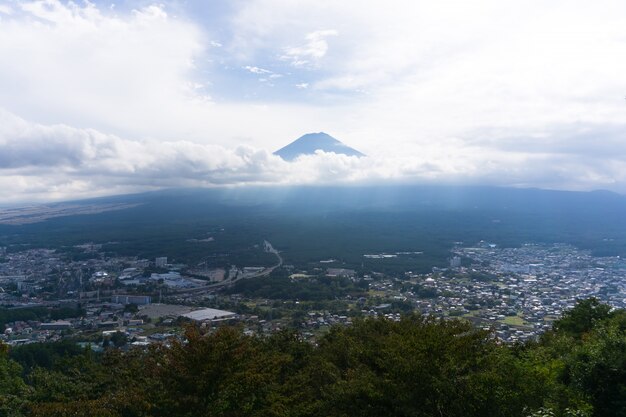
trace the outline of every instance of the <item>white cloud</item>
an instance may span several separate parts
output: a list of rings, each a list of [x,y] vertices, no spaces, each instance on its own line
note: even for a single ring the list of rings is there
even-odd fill
[[[338,34],[336,30],[318,30],[305,35],[306,43],[299,46],[284,48],[284,55],[280,58],[290,61],[291,65],[295,67],[313,66],[318,64],[318,63],[327,53],[329,46],[326,38],[330,36],[335,36]]]
[[[208,30],[187,19],[170,15],[163,6],[146,6],[129,13],[105,11],[92,4],[65,3],[57,0],[20,2],[22,11],[1,20],[0,28],[0,106],[28,119],[47,124],[62,124],[82,128],[91,128],[125,137],[146,138],[158,140],[184,139],[200,143],[210,143],[228,146],[252,139],[271,148],[280,145],[274,140],[299,136],[303,130],[325,125],[319,119],[320,110],[296,103],[274,102],[270,104],[229,99],[216,102],[210,89],[222,75],[213,77],[220,69],[221,61],[213,56],[217,49]]]
[[[198,95],[186,88],[193,76],[193,60],[204,52],[200,33],[194,25],[172,18],[159,6],[148,6],[125,16],[109,15],[89,3],[84,5],[48,0],[21,3],[22,14],[6,20],[0,26],[0,105],[41,121],[66,123],[78,126],[94,127],[117,132],[134,132],[139,135],[148,135],[160,129],[172,133],[172,108],[197,113],[200,106],[193,104]]]
[[[460,139],[443,142],[427,149],[405,148],[402,156],[375,155],[363,158],[351,157],[318,151],[315,155],[300,156],[295,162],[287,162],[265,150],[243,145],[233,148],[182,141],[129,140],[90,129],[78,129],[63,125],[44,125],[28,122],[6,111],[0,111],[0,186],[3,202],[30,200],[64,199],[161,188],[165,187],[282,184],[308,184],[367,183],[385,181],[405,181],[435,183],[458,183],[533,186],[541,185],[557,188],[583,189],[600,185],[610,188],[617,186],[622,190],[626,175],[626,143],[614,140],[615,148],[612,157],[603,151],[582,158],[577,154],[563,154],[557,145],[552,153],[521,152],[513,153],[491,146],[488,132],[483,135],[484,139],[468,145]],[[585,134],[594,129],[592,125],[580,130]],[[614,126],[614,131],[623,131],[623,126]]]
[[[525,2],[444,0],[439,2],[401,0],[391,3],[348,0],[340,2],[261,0],[234,3],[226,15],[215,19],[185,15],[183,2],[172,12],[165,6],[141,4],[134,12],[114,11],[88,3],[73,4],[56,0],[12,2],[0,0],[0,107],[8,110],[0,115],[0,197],[30,195],[38,198],[83,195],[175,185],[196,185],[394,180],[461,181],[576,189],[608,188],[626,192],[626,170],[622,134],[626,121],[626,53],[626,3],[614,0],[598,5],[566,0]],[[290,165],[261,149],[277,149],[305,132],[326,130],[371,157],[359,160],[324,154],[304,158]],[[251,92],[242,69],[261,77],[266,82]]]
[[[254,66],[245,66],[244,68],[250,72],[256,74],[272,74],[272,71],[261,68]]]
[[[378,131],[376,135],[364,136],[362,140],[369,141],[384,131],[414,142],[419,137],[456,135],[480,127],[507,126],[511,131],[524,126],[538,127],[573,122],[617,122],[624,119],[626,79],[620,75],[626,71],[626,3],[611,0],[601,7],[579,2],[557,1],[548,6],[537,0],[522,5],[508,1],[444,1],[438,2],[400,1],[389,4],[349,1],[338,2],[257,0],[246,4],[235,19],[238,36],[256,38],[257,50],[266,51],[269,45],[290,45],[293,39],[315,31],[321,25],[334,28],[342,35],[333,39],[332,48],[319,48],[324,54],[309,82],[313,90],[323,98],[339,94],[340,102],[345,102],[342,94],[357,94],[345,111],[355,123],[366,123]],[[297,52],[304,48],[294,50],[295,61],[301,61]],[[263,14],[261,10],[272,10],[272,14]]]

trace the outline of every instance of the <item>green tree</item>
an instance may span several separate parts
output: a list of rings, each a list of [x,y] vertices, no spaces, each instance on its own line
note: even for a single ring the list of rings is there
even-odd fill
[[[594,409],[594,417],[611,417],[626,416],[626,331],[626,312],[622,311],[609,319],[596,323],[593,330],[583,342],[574,349],[567,362],[567,377],[571,385],[585,393]]]
[[[22,369],[18,363],[8,358],[8,347],[0,342],[0,416],[5,417],[15,417],[23,415],[22,412],[26,404],[30,391],[29,387],[25,383],[21,376]]]
[[[118,332],[113,333],[111,336],[111,342],[114,346],[118,348],[126,345],[128,338],[126,334],[118,331]]]
[[[611,306],[601,303],[594,297],[583,300],[578,300],[576,306],[572,309],[564,313],[562,318],[555,322],[554,327],[555,331],[569,334],[579,339],[585,333],[593,329],[595,323],[609,318],[611,315]]]
[[[344,416],[352,415],[355,409],[362,416],[399,415],[424,416],[521,416],[527,404],[541,404],[541,391],[532,383],[526,370],[507,349],[496,344],[487,332],[474,330],[468,323],[455,320],[441,320],[416,316],[406,316],[398,323],[384,320],[368,320],[357,322],[353,328],[335,328],[320,341],[319,353],[330,365],[330,375],[339,375],[330,387],[325,387],[326,398],[320,414]]]

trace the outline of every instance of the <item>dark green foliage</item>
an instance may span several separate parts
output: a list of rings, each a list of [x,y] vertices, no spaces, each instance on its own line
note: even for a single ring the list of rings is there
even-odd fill
[[[82,354],[85,351],[77,345],[74,341],[68,340],[51,343],[37,343],[20,346],[11,349],[10,354],[10,358],[14,360],[27,370],[29,370],[35,367],[40,367],[50,369],[63,358],[68,358]]]
[[[421,285],[423,284],[416,284],[412,289],[412,290],[415,294],[421,298],[434,298],[438,296],[437,288]]]
[[[349,279],[342,277],[327,277],[323,275],[312,278],[299,279],[291,280],[284,269],[279,269],[274,271],[271,275],[267,277],[257,278],[253,280],[241,280],[225,292],[232,294],[239,293],[247,297],[275,299],[282,300],[302,300],[306,301],[331,300],[349,295],[357,298],[363,295],[365,291]]]
[[[336,380],[326,390],[328,394],[322,415],[350,416],[356,411],[363,416],[398,415],[415,416],[510,416],[523,415],[524,405],[540,404],[540,397],[527,372],[517,365],[516,359],[505,350],[498,347],[486,332],[473,330],[469,324],[458,321],[445,321],[417,316],[408,316],[398,323],[381,320],[369,320],[359,323],[354,328],[336,328],[320,342],[319,354],[333,367]]]
[[[291,359],[289,353],[274,348],[271,341],[242,336],[240,332],[231,328],[221,328],[213,335],[203,337],[192,329],[187,333],[189,345],[176,344],[172,349],[163,352],[165,366],[157,370],[156,377],[165,382],[164,388],[165,392],[157,398],[155,415],[170,416],[187,416],[272,415],[272,409],[279,407],[283,399],[277,396],[283,367],[288,365]]]
[[[110,348],[101,356],[88,351],[63,353],[61,345],[55,346],[51,366],[30,368],[23,381],[20,366],[5,354],[0,356],[0,415],[65,416],[313,416],[520,417],[547,415],[558,417],[624,417],[626,410],[626,311],[610,311],[593,300],[584,300],[565,315],[541,341],[508,347],[498,344],[489,332],[475,329],[466,322],[407,315],[397,322],[380,319],[357,320],[351,327],[334,327],[314,345],[300,339],[296,332],[284,331],[265,338],[245,336],[237,327],[222,327],[207,335],[192,327],[188,328],[185,342],[125,352]],[[11,353],[23,363],[27,349]],[[39,344],[31,349],[48,349]]]
[[[111,348],[104,356],[95,356],[89,352],[65,362],[55,370],[49,371],[38,368],[31,373],[29,378],[33,391],[30,408],[30,416],[101,416],[122,417],[147,416],[151,407],[147,395],[151,392],[157,392],[158,388],[155,384],[159,382],[150,377],[154,362],[149,354],[137,351],[124,354]]]
[[[113,345],[114,346],[119,348],[120,347],[125,346],[128,341],[128,337],[123,333],[118,331],[112,334],[110,340]]]
[[[610,311],[610,307],[594,299],[580,300],[573,309],[565,313],[561,319],[555,322],[553,331],[545,334],[539,344],[526,346],[524,355],[539,377],[545,380],[547,396],[545,404],[564,415],[567,408],[587,411],[587,415],[598,417],[620,417],[626,415],[626,310]]]
[[[10,309],[4,308],[0,308],[0,328],[4,328],[7,323],[18,321],[37,321],[56,320],[79,317],[83,316],[85,313],[84,309],[80,308],[72,308],[64,307],[58,308],[36,307],[32,307],[28,308],[14,308]]]
[[[596,255],[626,255],[626,219],[623,215],[626,205],[626,199],[620,195],[477,187],[451,187],[388,186],[384,187],[332,187],[272,188],[229,190],[181,190],[94,200],[90,203],[129,203],[138,205],[128,209],[97,214],[56,218],[45,222],[18,226],[0,225],[0,246],[6,246],[9,253],[34,247],[60,248],[71,260],[95,256],[79,252],[73,245],[84,243],[85,236],[102,245],[105,253],[146,257],[167,256],[173,260],[194,265],[201,262],[210,267],[245,266],[269,266],[275,263],[275,257],[263,251],[259,245],[267,238],[282,253],[286,263],[307,266],[332,257],[338,258],[348,267],[391,273],[408,271],[428,272],[435,266],[446,267],[453,242],[462,241],[469,245],[481,240],[504,246],[517,246],[526,242],[565,242],[591,251]],[[384,259],[366,259],[364,253],[424,252]],[[215,241],[205,241],[209,235]]]
[[[40,307],[38,308],[27,308],[5,309],[0,309],[0,328],[4,328],[7,323],[18,321],[34,321],[39,320],[47,316],[48,312],[46,308]]]
[[[563,318],[555,323],[556,337],[569,338],[572,343],[569,353],[564,359],[564,369],[561,377],[567,386],[583,394],[583,398],[593,407],[594,416],[626,416],[626,310],[610,311],[609,306],[600,303],[595,299],[580,300],[575,308],[566,313]]]
[[[26,405],[29,392],[29,387],[26,385],[21,377],[21,368],[18,363],[8,358],[6,345],[0,344],[0,417],[16,417],[22,415],[21,412]]]
[[[129,303],[124,306],[124,312],[136,313],[139,311],[138,306],[138,305],[133,303]]]
[[[610,306],[601,303],[595,298],[588,299],[579,301],[575,307],[571,310],[566,312],[561,319],[556,322],[554,326],[555,330],[568,334],[579,339],[584,334],[592,330],[597,322],[606,320],[612,315],[610,311]]]

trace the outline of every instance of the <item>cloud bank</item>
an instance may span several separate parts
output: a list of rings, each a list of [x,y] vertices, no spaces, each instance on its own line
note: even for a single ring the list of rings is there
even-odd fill
[[[111,8],[109,3],[74,3],[57,0],[0,0],[0,198],[1,202],[74,198],[177,186],[236,186],[248,184],[284,184],[382,182],[387,181],[488,184],[585,190],[603,188],[626,193],[626,76],[626,3],[611,0],[598,7],[588,3],[559,0],[550,3],[501,1],[398,1],[391,4],[351,0],[341,2],[265,0],[229,3],[227,8],[203,1],[155,3],[129,1]],[[325,131],[370,156],[362,159],[322,153],[288,163],[270,153],[306,132]]]
[[[475,140],[468,146],[462,144],[468,142],[459,140],[456,155],[447,152],[454,145],[449,143],[423,152],[411,151],[401,157],[373,156],[359,158],[318,151],[315,155],[304,155],[292,162],[287,162],[265,150],[247,146],[228,148],[217,145],[180,141],[132,140],[105,134],[93,129],[79,129],[63,125],[44,125],[28,122],[6,111],[0,111],[0,186],[3,190],[3,203],[95,196],[181,186],[205,187],[255,185],[354,184],[387,182],[452,183],[528,186],[546,185],[546,178],[553,178],[553,188],[567,183],[573,189],[600,184],[610,185],[624,180],[626,143],[613,150],[613,158],[608,158],[609,149],[596,150],[586,138],[586,129],[579,131],[579,152],[596,152],[596,156],[580,162],[578,153],[561,152],[569,146],[551,138],[553,151],[527,149],[522,156],[492,146],[489,132],[483,133],[483,140]],[[626,126],[613,126],[615,145]]]

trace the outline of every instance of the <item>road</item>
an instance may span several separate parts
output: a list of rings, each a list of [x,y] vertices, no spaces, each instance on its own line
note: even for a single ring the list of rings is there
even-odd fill
[[[174,294],[179,295],[200,293],[221,288],[221,287],[230,286],[243,279],[251,279],[269,275],[277,268],[283,265],[283,259],[280,254],[272,245],[268,240],[264,240],[264,251],[275,255],[278,263],[257,273],[245,276],[241,273],[234,279],[230,277],[221,282],[193,288],[168,291],[168,294]]]

